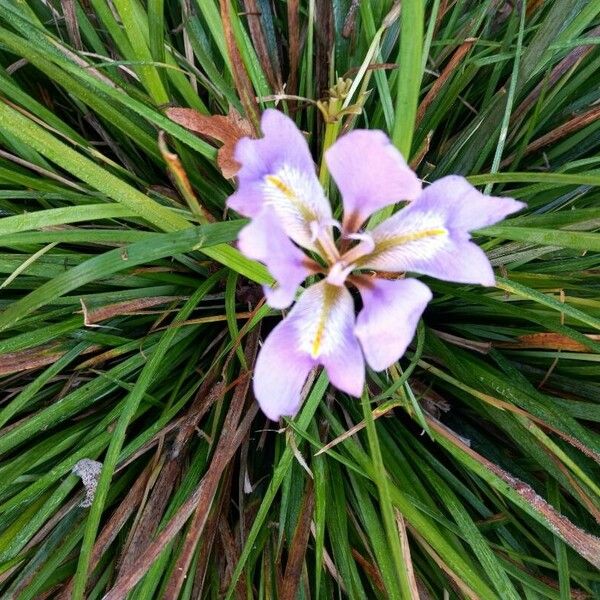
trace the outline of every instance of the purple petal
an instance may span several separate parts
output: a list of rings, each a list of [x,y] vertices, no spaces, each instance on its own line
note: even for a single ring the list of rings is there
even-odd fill
[[[403,354],[413,338],[420,318],[432,296],[428,287],[416,279],[392,280],[377,279],[373,278],[359,288],[363,302],[363,308],[358,315],[355,330],[368,364],[376,371],[384,370],[397,361]]]
[[[511,214],[524,208],[526,204],[510,198],[488,196],[481,193],[463,177],[455,175],[451,175],[438,180],[423,190],[421,195],[411,208],[424,213],[433,212],[443,216],[447,228],[466,232],[492,225],[502,220]]]
[[[262,187],[265,200],[265,206],[269,206],[277,216],[286,234],[294,241],[305,248],[315,251],[321,250],[315,242],[316,237],[328,236],[332,241],[332,225],[333,221],[330,203],[325,197],[321,186],[314,173],[302,172],[294,168],[284,165],[274,173],[265,176],[265,181]]]
[[[261,184],[257,182],[246,182],[248,183],[238,185],[238,190],[227,198],[227,208],[231,209],[244,216],[250,217],[254,217],[263,209],[264,203],[264,192]]]
[[[261,126],[264,136],[259,139],[242,138],[237,144],[234,157],[242,165],[238,174],[238,190],[228,199],[227,206],[245,216],[256,217],[266,204],[272,207],[287,235],[297,243],[311,250],[316,250],[313,234],[315,227],[330,223],[332,218],[330,205],[324,194],[316,175],[313,161],[305,139],[292,120],[279,111],[269,109],[262,114]]]
[[[469,241],[468,231],[495,223],[511,213],[521,209],[525,205],[511,199],[485,196],[479,192],[462,177],[452,176],[441,179],[425,190],[417,200],[382,223],[371,232],[375,247],[373,252],[360,260],[359,267],[394,272],[413,271],[449,281],[494,286],[493,270],[483,251],[475,244]]]
[[[484,286],[495,286],[495,278],[493,270],[488,258],[480,247],[466,238],[462,238],[453,234],[448,239],[444,247],[437,253],[431,257],[412,260],[410,270],[443,280],[459,283],[472,284],[478,284]]]
[[[355,316],[354,302],[348,288],[331,285],[324,280],[307,289],[300,298],[290,313],[289,317],[297,331],[299,347],[304,352],[326,368],[331,382],[334,386],[351,395],[360,396],[364,383],[364,361],[358,340],[354,334]]]
[[[298,349],[296,329],[288,317],[276,326],[265,341],[257,357],[254,372],[253,387],[255,396],[262,410],[269,419],[276,421],[282,416],[294,416],[298,410],[302,399],[301,395],[302,389],[311,370],[317,364],[310,356]]]
[[[241,252],[251,259],[260,261],[266,265],[272,276],[276,279],[277,287],[273,288],[265,286],[264,290],[267,302],[272,308],[280,309],[287,308],[293,301],[298,287],[309,274],[309,270],[306,266],[307,257],[285,234],[272,210],[267,207],[246,226],[240,232],[238,238],[238,246]]]
[[[358,340],[354,332],[356,318],[355,313],[354,302],[350,293],[345,287],[339,287],[341,298],[339,305],[339,321],[335,324],[338,328],[336,344],[330,351],[321,355],[320,362],[324,365],[331,383],[337,388],[355,397],[360,397],[364,386],[365,378],[365,368],[363,354]]]
[[[361,396],[365,381],[365,367],[363,354],[359,343],[356,337],[352,331],[349,331],[344,334],[345,339],[343,352],[322,357],[321,361],[327,372],[331,384],[340,390],[355,397]]]
[[[325,154],[327,165],[342,195],[344,208],[344,228],[346,232],[355,232],[371,214],[388,205],[417,198],[421,191],[421,183],[415,174],[407,165],[401,154],[391,143],[388,137],[382,131],[356,130],[341,137]]]
[[[364,383],[364,360],[358,340],[354,333],[355,319],[353,298],[345,287],[332,286],[324,280],[310,287],[303,293],[286,318],[268,336],[257,358],[254,374],[254,393],[263,411],[269,418],[276,420],[283,415],[290,416],[296,413],[300,405],[302,388],[311,369],[318,364],[325,366],[332,384],[344,392],[360,397]]]
[[[430,234],[412,241],[404,241],[391,246],[394,236],[383,237],[380,232],[373,231],[376,242],[376,248],[372,255],[365,258],[360,264],[361,268],[392,272],[416,272],[443,280],[452,282],[493,286],[495,282],[493,270],[484,252],[475,244],[468,239],[468,234],[459,234],[454,231],[434,228],[423,230]],[[395,239],[408,238],[410,234],[399,234]],[[380,250],[389,244],[386,250]]]
[[[261,210],[264,199],[262,188],[264,177],[275,172],[283,165],[288,165],[302,172],[314,173],[314,164],[306,141],[292,120],[279,111],[268,108],[262,115],[261,126],[264,137],[259,139],[243,138],[237,142],[234,157],[241,167],[237,175],[239,184],[238,191],[229,198],[228,205],[242,215],[251,217],[256,215]]]
[[[271,172],[282,165],[288,165],[302,171],[314,172],[314,163],[308,145],[304,136],[293,121],[282,112],[274,109],[266,109],[262,115],[261,120],[261,129],[264,137],[257,140],[249,140],[244,144],[236,149],[235,159],[243,165],[238,176],[243,178],[256,176],[250,171],[263,169],[263,175]],[[252,142],[251,146],[248,142]]]

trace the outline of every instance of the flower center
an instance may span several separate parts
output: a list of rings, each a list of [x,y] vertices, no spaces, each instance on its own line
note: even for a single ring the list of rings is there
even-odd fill
[[[356,233],[346,236],[349,239],[357,240],[359,243],[351,248],[341,257],[346,264],[353,263],[374,251],[375,247],[375,243],[372,237],[369,233],[364,232],[362,233]]]
[[[348,264],[341,260],[337,260],[331,267],[327,275],[326,279],[329,284],[339,287],[343,286],[348,276],[354,268],[354,264]]]
[[[355,233],[350,235],[344,236],[348,239],[357,240],[359,243],[347,251],[332,264],[327,275],[327,282],[332,285],[340,287],[344,285],[347,278],[356,267],[356,261],[373,252],[375,245],[371,235],[367,233]]]
[[[332,219],[325,221],[310,221],[309,224],[311,235],[311,242],[315,243],[320,254],[325,261],[330,264],[333,264],[339,260],[339,252],[332,237],[331,230],[332,226],[339,226],[338,222]]]

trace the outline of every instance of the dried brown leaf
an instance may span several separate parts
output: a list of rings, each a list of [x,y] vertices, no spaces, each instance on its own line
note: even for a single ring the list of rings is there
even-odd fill
[[[544,5],[544,0],[530,0],[527,4],[526,14],[528,19],[531,15],[532,15],[540,8]]]
[[[219,484],[233,456],[248,434],[250,426],[258,411],[256,403],[246,410],[245,416],[238,425],[241,414],[246,404],[246,399],[250,378],[242,377],[235,389],[226,418],[209,467],[199,484],[171,519],[147,547],[129,571],[120,575],[113,586],[105,596],[104,600],[120,600],[125,597],[141,579],[161,553],[193,515],[193,522],[188,531],[170,582],[166,597],[176,597],[187,576],[193,553],[206,526]],[[259,331],[255,330],[250,336],[246,349],[248,363],[253,365],[257,350]]]
[[[497,347],[528,349],[562,350],[574,352],[589,352],[589,348],[585,345],[570,338],[564,335],[556,333],[535,333],[519,336],[515,342],[494,342],[493,345]],[[596,334],[587,334],[586,337],[594,341],[600,341],[600,335]]]
[[[399,510],[395,509],[395,518],[399,533],[404,561],[410,589],[411,596],[411,600],[419,600],[420,598],[419,590],[416,579],[411,554],[409,542],[407,534],[406,525],[403,517]]]
[[[362,568],[373,584],[378,591],[383,594],[386,590],[381,574],[377,566],[373,564],[363,556],[353,547],[351,551],[352,556],[355,560]]]
[[[360,0],[352,0],[350,6],[348,7],[342,30],[342,36],[347,39],[351,37],[354,31],[356,23],[356,14],[358,10],[360,4]]]
[[[34,348],[12,353],[0,354],[0,375],[7,375],[20,372],[27,370],[36,369],[53,363],[61,357],[65,352],[59,350],[57,345],[53,345],[40,348]]]
[[[297,524],[290,544],[288,558],[279,597],[283,600],[294,600],[297,596],[297,594],[300,583],[304,561],[310,535],[310,527],[313,516],[314,500],[314,491],[313,480],[309,478],[307,482],[306,490]]]
[[[225,579],[222,583],[222,590],[225,591],[227,589],[236,565],[239,560],[240,550],[229,525],[226,520],[221,519],[219,526],[220,539],[226,563],[226,568]],[[243,579],[238,579],[234,588],[236,600],[243,600],[247,597],[245,591]]]
[[[116,316],[138,314],[145,309],[175,301],[182,299],[182,296],[157,296],[155,297],[142,298],[110,304],[96,309],[87,309],[85,312],[85,325],[91,325],[112,318]]]
[[[262,14],[259,6],[256,0],[243,0],[250,33],[253,42],[253,46],[270,85],[273,90],[280,90],[282,85],[279,61],[276,54],[272,56],[269,53],[261,21]]]
[[[213,494],[210,501],[198,504],[187,532],[185,541],[181,550],[172,576],[166,588],[167,597],[178,597],[185,580],[198,544],[207,522],[209,512],[213,503]],[[238,378],[231,402],[230,409],[226,418],[219,442],[215,451],[215,462],[219,462],[219,451],[233,434],[246,401],[251,378],[242,376]],[[249,335],[245,350],[245,355],[249,365],[253,365],[256,358],[258,347],[259,332],[255,331]],[[215,488],[221,476],[221,472],[215,469]],[[227,461],[223,466],[223,471],[227,465]]]
[[[212,141],[216,140],[222,143],[217,156],[217,164],[224,177],[233,179],[239,170],[240,166],[234,159],[234,152],[237,142],[244,137],[254,137],[255,133],[252,124],[238,112],[234,108],[230,108],[228,115],[205,115],[193,109],[185,108],[170,108],[165,112],[169,118],[180,125]]]
[[[63,12],[63,15],[67,29],[68,36],[73,46],[78,50],[83,50],[83,44],[79,30],[75,4],[74,0],[61,0],[61,4]]]
[[[315,10],[315,83],[317,96],[321,95],[328,89],[333,47],[335,42],[333,6],[331,0],[316,0]]]
[[[288,94],[293,95],[297,93],[297,88],[299,79],[298,72],[300,56],[300,45],[299,0],[289,0],[287,4],[288,40],[289,66],[289,77],[286,90]]]
[[[412,526],[408,525],[407,527],[421,547],[431,558],[437,565],[441,569],[444,571],[453,585],[463,596],[469,598],[469,600],[480,600],[480,596],[473,590],[460,577],[435,551],[418,533]]]
[[[592,44],[578,46],[573,50],[553,68],[549,76],[541,81],[513,112],[511,119],[513,123],[519,121],[529,109],[533,107],[538,99],[545,89],[551,89],[563,75],[567,73],[576,66],[598,46]],[[600,34],[600,25],[589,31],[586,35],[592,38]]]
[[[227,493],[221,493],[214,510],[210,512],[208,519],[204,528],[204,532],[202,538],[202,550],[199,554],[194,577],[194,581],[192,598],[200,598],[204,597],[202,593],[208,570],[211,552],[222,519],[222,515],[226,505],[230,498]]]
[[[580,528],[558,511],[542,497],[537,494],[533,488],[524,482],[516,478],[496,464],[475,451],[467,445],[456,435],[437,421],[426,417],[428,425],[440,435],[459,448],[472,459],[476,461],[492,474],[515,492],[529,506],[531,511],[541,517],[553,533],[567,543],[571,548],[595,567],[600,568],[600,538]]]
[[[523,155],[526,156],[567,136],[597,121],[600,117],[600,106],[596,106],[583,113],[573,117],[556,128],[527,145]],[[507,166],[511,164],[516,155],[511,155],[501,162],[501,166]]]
[[[203,206],[196,195],[182,163],[177,154],[170,151],[165,140],[165,133],[159,131],[158,143],[159,149],[168,168],[170,177],[189,207],[200,223],[205,224],[215,220],[209,212]]]
[[[221,21],[222,25],[229,58],[232,68],[233,79],[241,102],[247,115],[254,123],[258,123],[259,115],[254,89],[248,74],[235,38],[232,26],[233,22],[231,0],[219,0]]]
[[[172,493],[181,474],[182,465],[180,460],[171,460],[163,465],[152,487],[152,491],[137,520],[133,529],[128,536],[128,540],[121,556],[118,576],[128,572],[132,567],[153,538],[157,525],[161,520]],[[148,482],[146,489],[146,495],[152,482]]]
[[[150,465],[145,468],[132,486],[125,497],[116,509],[104,527],[97,539],[93,547],[90,565],[90,571],[91,573],[108,548],[116,538],[136,508],[142,501],[147,483],[151,473],[151,467]],[[64,587],[61,594],[58,596],[59,600],[67,600],[72,597],[73,579],[71,578]]]
[[[469,38],[460,45],[454,53],[448,63],[434,83],[420,104],[418,108],[416,119],[417,126],[422,121],[427,109],[439,94],[439,92],[461,63],[477,40],[474,38]]]

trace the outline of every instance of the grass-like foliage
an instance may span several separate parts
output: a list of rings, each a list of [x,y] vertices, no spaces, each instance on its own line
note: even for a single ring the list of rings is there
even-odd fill
[[[0,13],[0,595],[10,599],[231,598],[443,598],[558,599],[599,597],[600,325],[600,118],[600,2],[589,0],[403,0],[401,9],[391,0],[1,0]],[[368,373],[368,392],[360,401],[331,390],[323,373],[316,375],[299,416],[276,426],[259,413],[248,386],[258,346],[280,315],[264,306],[259,284],[269,280],[263,267],[241,256],[233,243],[243,222],[223,210],[235,183],[220,172],[215,135],[199,135],[168,117],[170,107],[189,107],[205,115],[225,115],[235,108],[245,127],[256,127],[261,110],[278,105],[306,132],[318,165],[324,148],[353,126],[386,130],[425,182],[458,172],[483,189],[528,202],[526,212],[474,235],[496,268],[495,289],[427,281],[435,293],[407,355],[387,373]],[[94,494],[92,476],[83,458],[103,463]],[[340,99],[328,94],[339,78],[348,79]]]

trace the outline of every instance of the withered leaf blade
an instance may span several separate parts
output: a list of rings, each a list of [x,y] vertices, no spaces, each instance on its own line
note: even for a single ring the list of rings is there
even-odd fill
[[[255,137],[255,132],[252,124],[235,109],[231,107],[227,115],[204,115],[196,110],[187,108],[170,108],[165,112],[170,119],[189,130],[199,134],[209,140],[223,142],[218,152],[217,159],[217,164],[225,178],[234,178],[241,166],[234,160],[234,152],[236,144],[242,137]]]
[[[28,370],[37,369],[55,362],[64,355],[65,351],[60,349],[59,345],[55,345],[46,346],[39,348],[32,348],[12,353],[0,354],[0,376],[13,374]]]
[[[532,333],[519,336],[516,341],[500,342],[495,342],[494,346],[499,347],[525,349],[564,350],[572,352],[589,352],[590,348],[584,344],[562,334],[551,332],[549,333],[543,332]],[[600,341],[600,335],[596,334],[583,334],[592,341]]]

